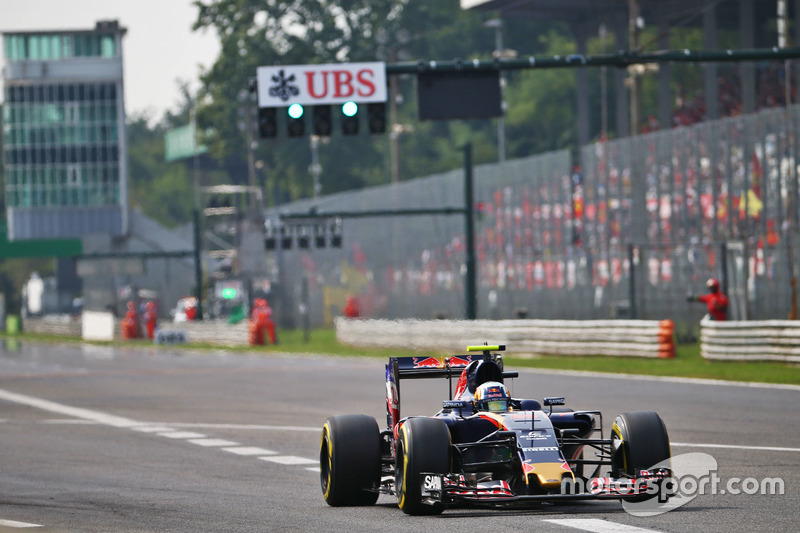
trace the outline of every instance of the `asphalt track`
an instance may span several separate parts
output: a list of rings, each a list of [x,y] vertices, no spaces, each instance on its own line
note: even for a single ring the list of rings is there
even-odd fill
[[[631,516],[617,501],[534,506],[524,510],[450,509],[436,517],[408,517],[398,510],[392,497],[381,496],[376,506],[364,508],[330,508],[321,497],[317,464],[320,428],[329,414],[369,413],[385,426],[383,360],[313,356],[272,356],[26,343],[21,346],[0,347],[0,531],[18,531],[25,525],[35,531],[80,532],[316,531],[323,532],[535,531],[568,533],[572,531],[684,532],[707,531],[797,531],[800,517],[800,387],[744,385],[523,370],[509,385],[515,397],[567,396],[567,406],[602,410],[606,428],[619,412],[645,409],[660,412],[670,432],[673,454],[706,453],[717,462],[718,493],[699,495],[673,511],[649,517]],[[432,414],[447,395],[447,380],[416,380],[401,384],[402,414]],[[782,481],[784,494],[732,494],[727,489],[738,487],[751,492],[766,478]],[[728,484],[735,478],[748,481],[749,485]]]

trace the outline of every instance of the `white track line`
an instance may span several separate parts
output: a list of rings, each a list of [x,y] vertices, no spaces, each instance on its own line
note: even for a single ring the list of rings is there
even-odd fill
[[[249,424],[232,424],[210,423],[162,423],[172,427],[187,428],[210,429],[227,429],[250,430],[271,430],[280,431],[321,432],[321,427],[287,426],[257,425]]]
[[[258,447],[232,447],[230,448],[221,448],[225,451],[239,455],[248,456],[275,455],[280,454],[277,452]]]
[[[133,427],[132,430],[148,433],[158,433],[175,431],[173,427],[159,426],[143,426],[139,427]]]
[[[198,433],[192,432],[170,431],[172,432],[158,433],[159,436],[165,437],[173,439],[201,439],[206,438],[206,435]]]
[[[41,409],[46,411],[53,412],[85,420],[89,420],[113,427],[126,428],[131,428],[142,425],[141,423],[131,419],[112,415],[87,409],[73,407],[45,400],[0,389],[0,399]]]
[[[27,528],[44,527],[43,525],[7,520],[0,519],[0,527],[21,528]]]
[[[277,452],[258,447],[239,447],[236,442],[219,439],[209,439],[204,434],[186,431],[177,431],[170,427],[141,422],[131,419],[111,415],[97,411],[72,407],[54,402],[11,392],[0,388],[0,400],[21,404],[87,421],[90,421],[114,427],[131,429],[147,433],[155,433],[159,436],[174,439],[181,439],[198,445],[223,447],[224,451],[244,456],[276,456],[274,457],[257,457],[261,459],[287,465],[302,464],[314,464],[319,461],[293,456],[287,456],[281,455]],[[261,426],[262,428],[289,429],[308,431],[312,428],[299,428],[287,426]],[[317,427],[313,431],[320,431]]]
[[[730,449],[735,449],[755,451],[768,451],[791,452],[800,452],[800,448],[780,447],[758,446],[733,445],[721,444],[688,443],[671,442],[669,446],[682,447],[709,448]]]
[[[317,460],[294,456],[270,456],[266,457],[258,457],[258,459],[265,461],[273,462],[286,465],[295,465],[314,464],[318,464],[319,461]]]
[[[604,378],[643,381],[669,382],[696,385],[727,386],[753,388],[761,388],[800,391],[800,385],[788,384],[780,384],[757,382],[729,381],[716,379],[646,375],[574,370],[560,370],[528,367],[514,369],[521,372],[541,374]]]
[[[658,533],[657,530],[648,529],[632,526],[611,522],[600,519],[546,519],[542,521],[594,533]]]
[[[232,441],[223,439],[215,438],[204,438],[202,439],[189,439],[188,442],[198,445],[206,447],[227,447],[238,446],[239,443]]]

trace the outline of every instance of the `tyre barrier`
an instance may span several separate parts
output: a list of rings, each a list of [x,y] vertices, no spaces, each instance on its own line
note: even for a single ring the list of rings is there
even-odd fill
[[[334,323],[337,340],[344,344],[363,347],[404,348],[450,352],[455,348],[469,344],[480,344],[486,341],[509,344],[516,355],[593,355],[668,358],[675,357],[674,324],[671,320],[654,321],[640,320],[469,320],[376,320],[335,318]]]
[[[700,336],[702,357],[711,360],[732,360],[800,362],[800,320],[734,321],[715,321],[705,318],[701,322]]]

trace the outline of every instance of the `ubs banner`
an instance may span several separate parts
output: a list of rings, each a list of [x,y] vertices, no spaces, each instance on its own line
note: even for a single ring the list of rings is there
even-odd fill
[[[260,108],[273,107],[285,107],[295,103],[306,105],[342,104],[349,101],[360,103],[370,103],[385,102],[387,98],[387,88],[385,62],[368,62],[366,63],[355,63],[261,67],[257,68],[258,96],[258,104]]]

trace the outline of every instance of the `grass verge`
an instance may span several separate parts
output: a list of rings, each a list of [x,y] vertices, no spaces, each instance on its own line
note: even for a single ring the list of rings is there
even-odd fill
[[[582,356],[558,356],[526,357],[514,356],[513,345],[509,345],[504,357],[509,368],[520,367],[635,374],[658,376],[685,377],[737,381],[800,385],[800,365],[780,362],[710,361],[701,358],[699,344],[678,345],[675,359],[657,359],[626,357]],[[225,347],[197,344],[159,346],[145,340],[103,342],[97,344],[118,345],[137,345],[157,349],[225,350],[230,352],[253,353],[313,353],[346,356],[374,357],[383,359],[393,356],[418,355],[422,353],[401,349],[378,349],[353,347],[339,344],[332,329],[311,330],[307,338],[303,330],[278,330],[278,346],[245,346]],[[60,336],[23,333],[15,336],[3,335],[8,350],[9,341],[33,341],[58,343],[71,342],[85,342],[80,339]],[[445,355],[427,352],[424,355]],[[452,353],[464,353],[455,348]]]

